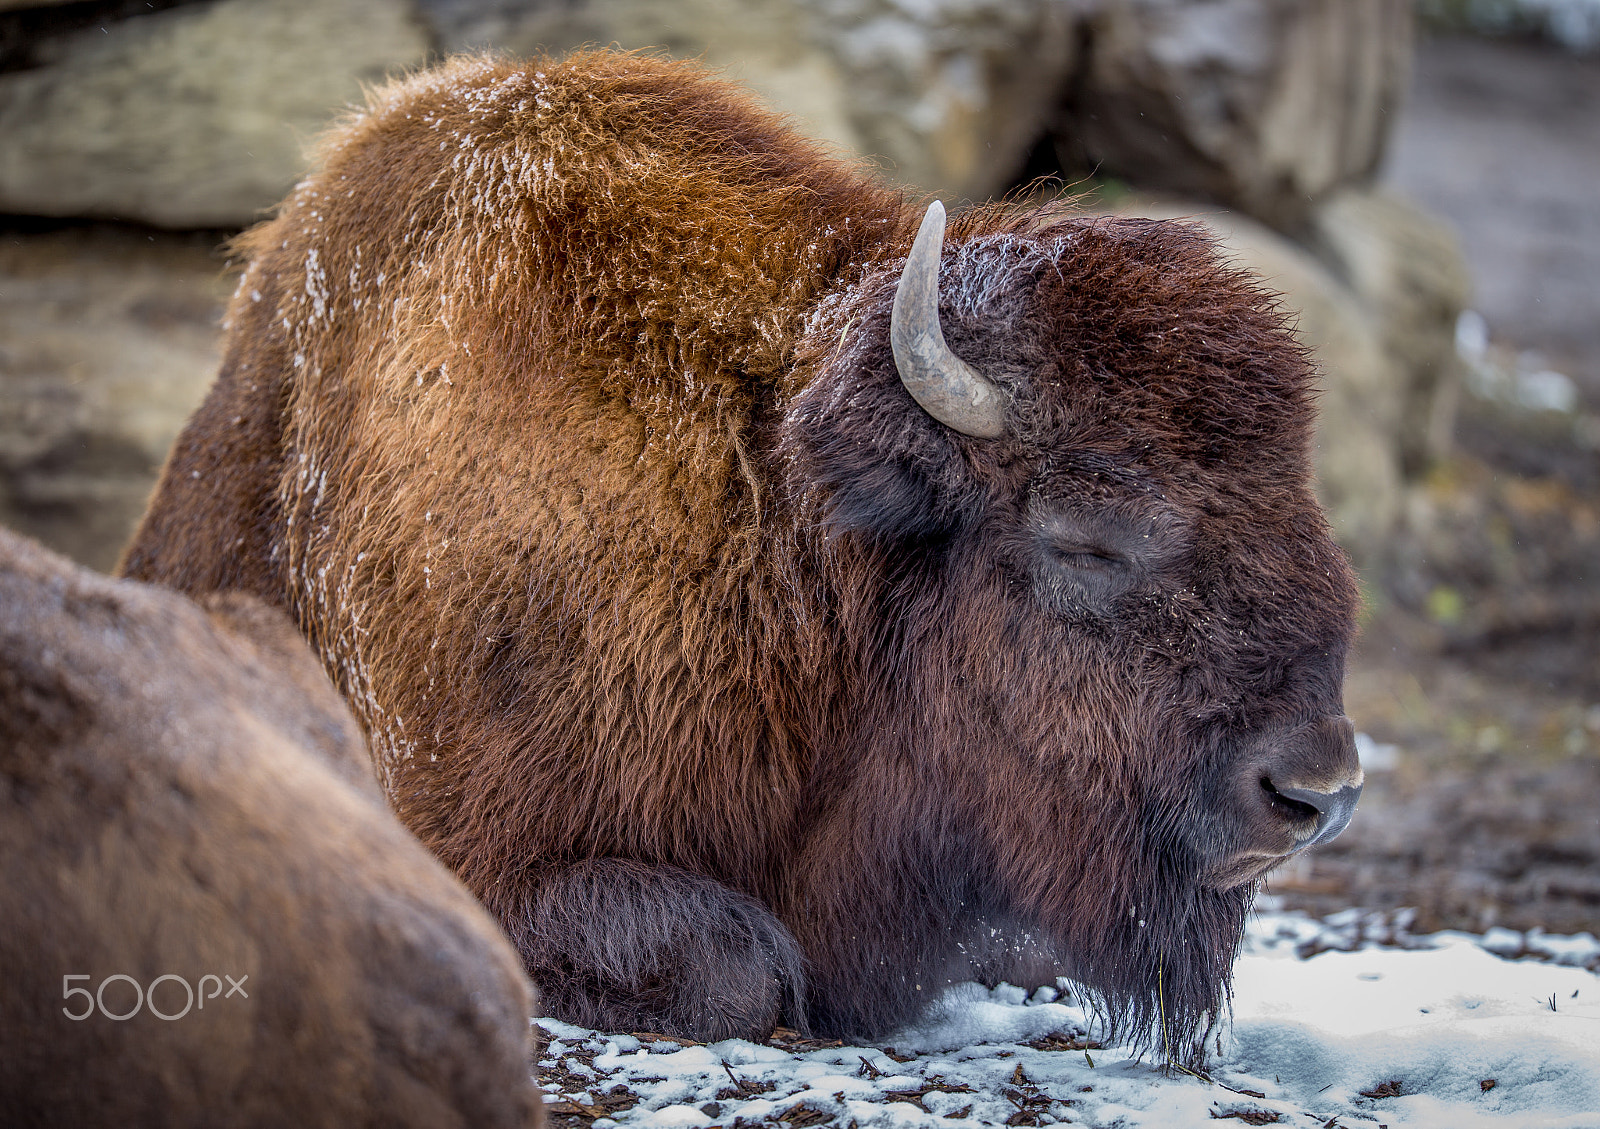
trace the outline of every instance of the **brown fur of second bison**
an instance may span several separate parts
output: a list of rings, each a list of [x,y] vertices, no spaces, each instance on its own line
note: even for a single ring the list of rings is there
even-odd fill
[[[530,991],[515,955],[480,906],[385,810],[359,729],[283,614],[242,595],[209,596],[201,605],[161,588],[103,578],[0,529],[0,968],[0,1108],[6,1125],[44,1125],[533,1127],[543,1120],[531,1078]]]

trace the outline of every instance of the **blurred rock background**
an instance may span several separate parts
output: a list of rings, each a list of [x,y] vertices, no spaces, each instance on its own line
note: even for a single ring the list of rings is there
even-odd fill
[[[519,54],[607,43],[698,57],[747,84],[806,131],[888,179],[959,201],[1072,189],[1089,209],[1192,218],[1282,293],[1326,373],[1317,455],[1322,498],[1367,583],[1370,623],[1350,679],[1350,712],[1371,735],[1372,786],[1349,834],[1276,881],[1277,895],[1311,907],[1420,905],[1424,924],[1600,927],[1600,193],[1600,0],[1266,0],[1263,0],[0,0],[0,520],[101,569],[112,566],[176,433],[218,365],[218,315],[230,286],[220,245],[265,213],[305,171],[307,143],[366,86],[454,51],[488,48]]]

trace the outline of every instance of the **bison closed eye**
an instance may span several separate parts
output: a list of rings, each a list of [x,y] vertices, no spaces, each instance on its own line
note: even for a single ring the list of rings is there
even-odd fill
[[[1356,589],[1309,488],[1313,370],[1272,299],[1185,224],[976,209],[950,221],[804,143],[739,92],[692,68],[636,56],[595,53],[522,65],[466,59],[390,86],[324,141],[321,168],[239,246],[246,257],[220,380],[177,446],[124,570],[192,591],[240,586],[289,609],[364,723],[395,810],[498,916],[557,1015],[608,1028],[649,1027],[704,1039],[763,1035],[781,1017],[824,1034],[868,1037],[908,1021],[950,981],[1046,982],[1066,972],[1094,987],[1112,1024],[1195,1056],[1222,1008],[1243,920],[1260,875],[1347,821],[1361,782],[1340,694]]]

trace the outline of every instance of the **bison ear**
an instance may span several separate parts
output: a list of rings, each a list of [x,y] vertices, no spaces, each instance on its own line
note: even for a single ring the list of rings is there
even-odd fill
[[[784,421],[782,442],[795,491],[807,498],[812,514],[831,534],[851,532],[882,540],[938,540],[952,535],[981,516],[985,496],[953,432],[924,413],[900,385],[890,360],[886,371],[856,385],[852,395],[834,398],[829,406],[807,405]]]
[[[825,523],[831,532],[853,531],[886,540],[939,540],[954,534],[965,521],[967,507],[949,504],[923,469],[903,462],[887,461],[871,465],[835,485],[825,504]]]

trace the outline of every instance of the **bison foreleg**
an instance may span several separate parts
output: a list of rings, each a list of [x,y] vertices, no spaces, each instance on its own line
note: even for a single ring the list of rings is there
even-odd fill
[[[731,1037],[765,1040],[783,1015],[802,1023],[802,957],[792,934],[765,905],[712,879],[672,867],[618,859],[597,859],[546,872],[519,905],[497,907],[550,1016],[607,1031],[652,1031],[709,1042]]]

